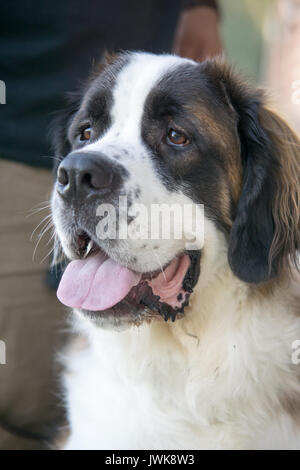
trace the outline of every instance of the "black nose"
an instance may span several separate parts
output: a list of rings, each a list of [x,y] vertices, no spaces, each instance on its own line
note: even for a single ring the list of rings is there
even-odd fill
[[[73,152],[66,157],[59,166],[57,172],[57,190],[65,199],[75,198],[79,200],[84,198],[92,194],[105,194],[116,190],[119,185],[121,176],[119,168],[115,166],[102,154],[94,152]]]

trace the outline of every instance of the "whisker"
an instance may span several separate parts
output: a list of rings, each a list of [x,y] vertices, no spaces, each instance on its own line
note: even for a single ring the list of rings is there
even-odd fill
[[[30,241],[32,241],[34,236],[34,235],[40,226],[45,222],[52,217],[52,214],[49,214],[42,219],[42,220],[36,227],[33,231],[30,237]]]
[[[62,249],[61,244],[58,238],[56,232],[55,234],[54,249],[52,263],[51,261],[51,266],[56,268],[55,269],[56,276],[57,278],[57,268],[58,264],[62,262],[64,259],[64,254]]]
[[[47,156],[40,156],[40,158],[48,158],[52,160],[56,160],[60,162],[63,161],[59,158],[54,156],[49,156],[45,155]]]
[[[54,231],[50,238],[48,242],[47,241],[47,246],[50,244],[55,237],[55,233]]]
[[[151,246],[153,252],[157,259],[160,266],[160,269],[164,277],[165,281],[167,281],[164,270],[163,269],[160,259],[158,255],[153,249]]]
[[[52,220],[48,220],[46,224],[43,227],[40,232],[38,236],[38,239],[42,238],[45,233],[53,227],[53,225]]]
[[[51,207],[51,204],[49,200],[41,202],[40,203],[27,210],[24,211],[24,214],[26,214],[26,218],[35,214],[36,213]]]
[[[54,250],[54,246],[53,246],[50,251],[46,254],[40,262],[41,265],[45,260],[45,259],[49,257]]]
[[[44,210],[49,209],[50,209],[51,206],[49,205],[46,206],[34,209],[30,209],[30,213],[27,214],[26,217],[27,218],[36,214]]]
[[[44,201],[42,201],[32,207],[32,209],[33,209],[37,208],[46,204],[50,205],[50,201],[48,199]]]
[[[32,261],[34,261],[36,252],[41,240],[47,231],[51,229],[53,225],[52,220],[49,220],[45,225],[40,233],[36,244],[34,250],[32,258]]]

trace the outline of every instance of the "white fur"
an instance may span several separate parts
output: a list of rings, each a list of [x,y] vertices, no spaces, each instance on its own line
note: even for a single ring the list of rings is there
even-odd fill
[[[82,351],[70,353],[65,360],[68,370],[64,378],[71,433],[65,448],[71,449],[300,449],[300,425],[281,407],[280,398],[300,393],[299,370],[291,365],[292,342],[300,336],[300,320],[289,309],[288,291],[278,288],[267,300],[251,294],[250,288],[233,276],[226,261],[226,244],[211,222],[207,221],[206,237],[201,264],[201,276],[184,318],[173,323],[155,322],[121,332],[107,331],[98,328],[86,319],[78,317],[77,329],[89,339],[89,346]]]

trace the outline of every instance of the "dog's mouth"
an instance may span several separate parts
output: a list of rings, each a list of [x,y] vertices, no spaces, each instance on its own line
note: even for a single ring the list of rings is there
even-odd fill
[[[75,308],[87,313],[99,314],[103,317],[106,313],[119,315],[123,314],[137,316],[161,315],[166,321],[170,318],[174,321],[178,315],[182,315],[189,302],[189,298],[199,277],[200,251],[191,251],[177,255],[164,268],[154,272],[142,273],[136,272],[118,263],[111,258],[91,240],[87,234],[82,234],[78,237],[77,246],[77,251],[81,258],[69,263],[63,275],[57,293],[59,300],[68,307]]]

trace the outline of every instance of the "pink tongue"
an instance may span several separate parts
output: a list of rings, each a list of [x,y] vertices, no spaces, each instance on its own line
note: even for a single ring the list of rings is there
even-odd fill
[[[64,304],[70,307],[77,308],[81,308],[93,311],[99,311],[107,309],[113,306],[119,302],[128,294],[132,287],[139,283],[141,276],[126,268],[121,266],[112,260],[101,254],[97,254],[84,260],[77,260],[70,263],[67,267],[64,273],[58,288],[57,295],[58,299]]]

